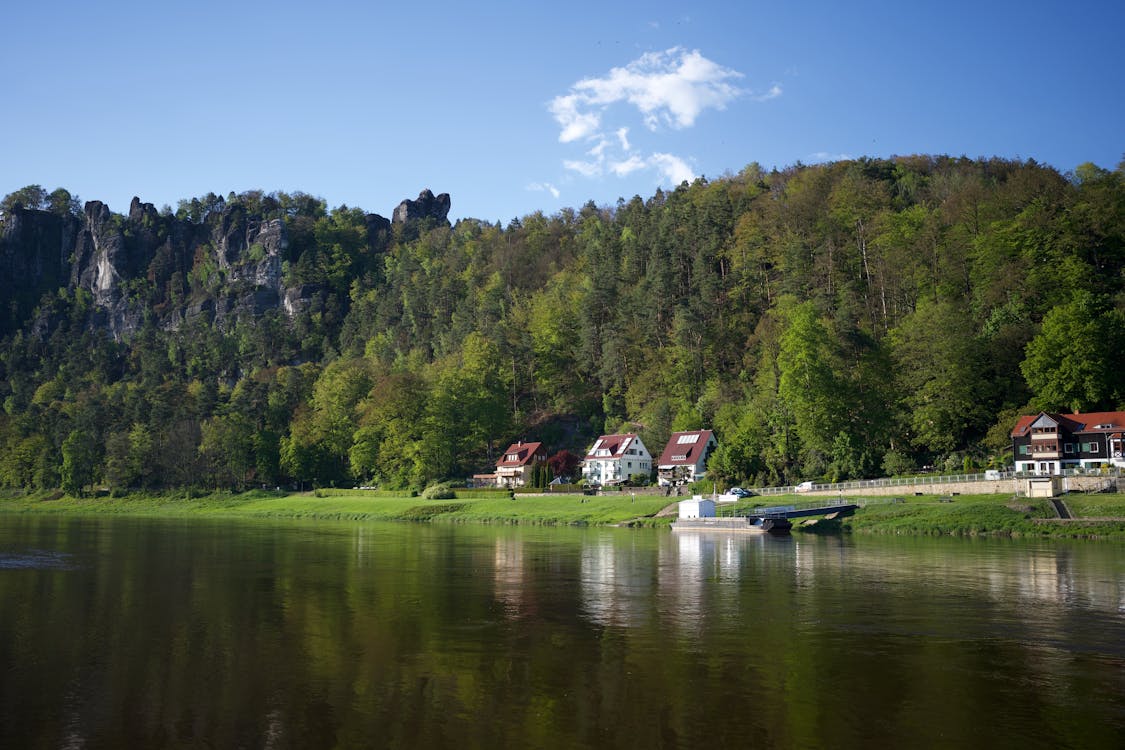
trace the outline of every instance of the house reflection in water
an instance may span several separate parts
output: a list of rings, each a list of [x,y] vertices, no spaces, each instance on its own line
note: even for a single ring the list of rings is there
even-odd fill
[[[502,537],[498,536],[495,541],[493,573],[495,598],[503,605],[506,616],[515,618],[524,614],[525,597],[524,545],[522,540]]]

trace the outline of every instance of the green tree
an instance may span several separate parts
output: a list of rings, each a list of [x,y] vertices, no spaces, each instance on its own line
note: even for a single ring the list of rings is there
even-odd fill
[[[970,319],[962,305],[947,301],[933,302],[925,300],[891,332],[892,355],[896,368],[898,385],[912,441],[918,448],[939,453],[951,451],[982,434],[989,423],[989,411],[995,397],[984,378],[983,353]]]
[[[795,430],[800,439],[806,472],[812,474],[823,473],[839,432],[846,427],[846,414],[841,394],[843,386],[833,371],[831,343],[827,329],[820,321],[814,303],[806,302],[793,307],[788,314],[788,325],[781,339],[777,363],[779,371],[778,396],[793,417]]]
[[[1033,393],[1032,405],[1037,409],[1082,411],[1111,408],[1125,396],[1125,359],[1122,354],[1125,344],[1125,316],[1086,290],[1074,294],[1069,302],[1057,306],[1047,313],[1038,334],[1028,344],[1021,370]]]
[[[238,490],[244,489],[252,477],[256,466],[255,439],[255,430],[251,421],[241,414],[216,415],[201,424],[201,440],[199,451],[203,461],[204,470],[210,477],[216,487],[228,487]]]
[[[83,495],[87,486],[94,481],[99,460],[98,450],[93,436],[83,430],[75,429],[70,432],[61,447],[62,461],[60,476],[62,489],[70,495]]]
[[[0,210],[9,211],[17,204],[22,205],[25,209],[42,210],[48,206],[48,193],[40,185],[35,184],[24,187],[7,195],[0,203]]]

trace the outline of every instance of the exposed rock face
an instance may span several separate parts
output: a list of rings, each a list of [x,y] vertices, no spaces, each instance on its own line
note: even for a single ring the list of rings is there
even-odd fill
[[[384,252],[388,247],[390,243],[392,235],[391,230],[392,225],[390,221],[384,217],[378,214],[365,214],[368,239],[368,246],[374,252]]]
[[[450,197],[446,192],[435,197],[429,189],[424,189],[415,200],[403,200],[393,212],[393,221],[397,224],[404,224],[413,220],[432,219],[438,222],[446,222],[451,203]]]
[[[139,329],[147,311],[155,315],[159,326],[172,329],[200,316],[223,329],[242,316],[255,316],[276,309],[291,317],[308,309],[311,299],[325,292],[316,284],[287,285],[282,275],[283,261],[289,260],[290,240],[285,219],[250,215],[242,202],[218,203],[198,222],[160,214],[153,205],[133,198],[126,216],[114,214],[100,201],[87,202],[81,217],[15,207],[0,219],[0,337],[26,325],[44,293],[85,290],[93,297],[90,326],[107,329],[115,339],[126,339]],[[405,200],[394,211],[394,222],[415,226],[419,220],[446,221],[450,198],[424,190],[415,201]],[[392,222],[377,214],[365,215],[369,252],[384,253],[393,240]],[[38,335],[47,335],[53,324],[45,317],[30,327]]]
[[[29,315],[44,291],[53,291],[67,286],[70,274],[70,260],[80,221],[75,217],[64,217],[46,211],[30,210],[17,206],[3,216],[3,222],[0,226],[0,335],[19,326]]]

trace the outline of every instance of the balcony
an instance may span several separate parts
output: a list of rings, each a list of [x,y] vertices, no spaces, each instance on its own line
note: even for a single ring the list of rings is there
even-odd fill
[[[1049,442],[1035,442],[1030,445],[1030,456],[1035,459],[1056,459],[1061,457],[1060,443],[1056,440]]]

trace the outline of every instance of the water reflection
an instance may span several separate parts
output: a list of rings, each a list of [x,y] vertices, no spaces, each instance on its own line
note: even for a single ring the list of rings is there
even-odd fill
[[[163,747],[171,745],[270,747],[699,747],[762,747],[1039,746],[1119,747],[1125,735],[1125,550],[1108,544],[1064,545],[969,540],[778,537],[627,530],[455,527],[408,524],[304,524],[160,523],[122,519],[0,518],[0,559],[38,560],[44,564],[0,567],[0,747]]]
[[[73,567],[71,556],[61,552],[49,550],[40,550],[36,549],[19,552],[0,552],[0,569],[51,569],[64,570]]]
[[[603,626],[639,627],[649,622],[651,611],[646,597],[652,585],[651,548],[637,548],[619,535],[603,534],[589,539],[581,548],[579,576],[582,614],[592,623]]]
[[[505,614],[510,617],[518,617],[523,615],[525,583],[524,558],[523,554],[524,544],[522,539],[497,537],[495,544],[493,578],[496,598],[503,604]]]

